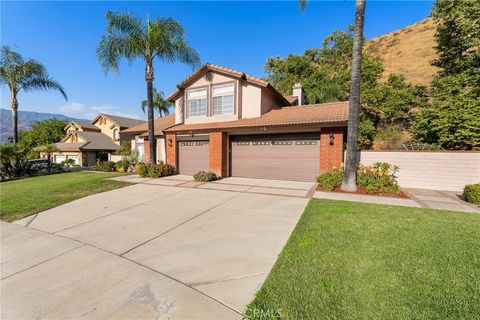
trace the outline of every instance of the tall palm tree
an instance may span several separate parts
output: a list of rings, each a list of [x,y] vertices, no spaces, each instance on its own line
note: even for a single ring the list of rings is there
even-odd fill
[[[348,129],[347,136],[347,143],[344,178],[341,186],[341,190],[355,192],[357,188],[356,185],[357,147],[359,118],[360,100],[361,66],[362,58],[363,32],[366,0],[356,0],[356,4],[354,30],[354,35],[352,55],[352,64],[350,84],[349,107]],[[305,9],[307,0],[298,0],[301,10]]]
[[[164,99],[164,95],[163,91],[159,91],[155,88],[154,87],[153,96],[153,101],[154,109],[156,109],[160,117],[164,116],[169,115],[169,107],[173,104],[168,101]],[[148,102],[147,100],[143,100],[141,103],[141,108],[144,113]]]
[[[356,183],[357,149],[359,119],[360,99],[361,67],[362,57],[363,33],[365,10],[365,4],[366,0],[356,0],[356,5],[354,31],[353,49],[352,54],[352,64],[350,86],[349,108],[349,112],[347,136],[347,142],[344,177],[341,187],[342,190],[354,192],[357,190]]]
[[[112,70],[118,72],[120,59],[124,58],[130,62],[137,57],[145,61],[145,78],[147,85],[148,130],[150,163],[156,163],[153,110],[154,106],[153,92],[154,70],[153,62],[156,57],[164,62],[180,61],[194,67],[199,66],[200,60],[196,50],[188,44],[182,25],[172,18],[157,18],[151,21],[150,19],[143,20],[131,14],[125,13],[115,13],[108,11],[106,17],[108,23],[106,33],[102,36],[97,49],[97,56],[105,72]]]
[[[17,96],[20,91],[43,90],[58,90],[67,101],[67,96],[62,86],[56,81],[49,77],[47,70],[42,64],[32,59],[26,60],[18,53],[14,51],[8,46],[2,46],[0,50],[0,84],[9,86],[10,96],[10,104],[12,113],[13,131],[13,142],[18,143],[18,101]]]

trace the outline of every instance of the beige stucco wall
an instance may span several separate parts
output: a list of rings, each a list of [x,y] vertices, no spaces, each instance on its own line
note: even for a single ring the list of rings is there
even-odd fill
[[[399,184],[403,187],[420,188],[439,190],[461,191],[466,184],[476,183],[480,182],[480,152],[413,152],[401,151],[397,152],[391,151],[378,152],[374,151],[362,151],[360,155],[360,163],[368,165],[378,162],[387,162],[391,164],[398,165],[400,169],[397,175]]]
[[[106,120],[107,121],[103,124],[100,124],[100,119],[102,118],[100,118],[94,123],[92,123],[100,129],[102,133],[110,137],[114,143],[119,144],[120,144],[120,140],[113,140],[113,133],[114,129],[117,129],[120,133],[120,128],[117,126],[116,125],[112,128],[111,128],[114,124],[109,118],[105,118]]]
[[[259,117],[261,114],[261,88],[257,86],[247,83],[243,83],[242,90],[242,118],[250,118]]]
[[[166,156],[165,139],[163,138],[158,138],[157,141],[156,148],[157,146],[157,162],[166,162]]]

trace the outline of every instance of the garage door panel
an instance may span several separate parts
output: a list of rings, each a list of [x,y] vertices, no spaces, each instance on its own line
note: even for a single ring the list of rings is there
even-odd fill
[[[209,141],[182,141],[178,143],[178,148],[179,152],[178,156],[179,168],[179,174],[192,175],[200,171],[209,171]]]
[[[232,146],[231,144],[232,156],[231,165],[232,176],[236,176],[257,178],[278,179],[306,181],[312,181],[319,173],[320,150],[319,139],[319,134],[313,134],[309,133],[304,135],[300,134],[284,135],[246,136],[232,137]]]

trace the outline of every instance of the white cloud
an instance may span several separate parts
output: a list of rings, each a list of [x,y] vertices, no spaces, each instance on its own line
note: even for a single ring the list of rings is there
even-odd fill
[[[68,115],[69,114],[76,114],[74,115],[84,114],[87,108],[86,105],[79,103],[69,103],[58,108],[59,111]]]
[[[112,105],[96,106],[88,106],[82,103],[73,102],[62,106],[58,107],[58,110],[63,114],[73,117],[87,119],[91,119],[100,113],[103,113],[120,116],[139,119],[143,117],[138,113],[125,113],[120,110],[120,108]]]

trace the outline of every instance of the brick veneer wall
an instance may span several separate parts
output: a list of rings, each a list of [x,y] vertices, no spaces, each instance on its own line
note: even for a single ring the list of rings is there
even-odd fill
[[[150,163],[150,156],[149,141],[148,139],[144,139],[144,162],[146,163]]]
[[[343,144],[344,128],[322,128],[320,136],[320,173],[324,173],[333,169],[333,167],[338,167],[343,161]],[[334,134],[334,143],[332,146],[330,143],[330,133]]]
[[[218,175],[222,177],[226,177],[228,173],[227,171],[228,159],[227,133],[223,132],[210,132],[210,160],[209,169],[214,172]]]
[[[167,134],[166,137],[166,163],[173,165],[178,171],[177,164],[177,144],[176,135],[174,134]],[[171,142],[168,141],[172,140],[171,141]]]

